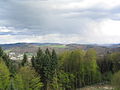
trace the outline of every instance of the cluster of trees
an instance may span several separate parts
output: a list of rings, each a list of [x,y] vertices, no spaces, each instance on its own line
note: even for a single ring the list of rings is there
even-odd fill
[[[54,80],[54,78],[57,78],[58,62],[58,58],[56,53],[54,49],[51,53],[49,50],[50,49],[46,49],[44,53],[39,47],[39,49],[36,56],[35,57],[33,56],[31,60],[32,64],[32,65],[36,71],[37,72],[38,72],[41,77],[42,83],[44,84],[43,88],[44,90],[48,90],[52,89],[53,90],[52,88],[56,87],[55,90],[56,90],[57,87],[58,89],[58,86],[54,86],[53,82],[54,83],[57,83],[57,80]]]
[[[43,85],[41,81],[40,76],[38,74],[30,65],[26,64],[27,63],[27,58],[25,54],[24,57],[21,63],[20,63],[10,60],[9,56],[5,54],[1,48],[0,49],[0,90],[40,90]],[[24,62],[25,60],[26,62]]]
[[[92,49],[91,49],[86,52],[82,50],[79,50],[69,51],[62,54],[61,57],[60,57],[63,63],[62,62],[63,71],[69,75],[72,75],[72,77],[68,77],[71,79],[69,80],[73,80],[69,83],[71,83],[69,87],[67,88],[70,90],[70,89],[72,90],[76,88],[79,88],[84,86],[93,84],[101,81],[100,80],[101,75],[99,71],[99,69],[97,65],[97,57],[96,52]],[[72,88],[71,86],[72,84]]]
[[[100,69],[100,71],[102,75],[102,82],[105,81],[112,82],[110,83],[114,86],[112,87],[116,89],[114,90],[120,90],[120,52],[115,52],[113,53],[109,53],[103,57],[99,58],[98,61],[98,65]]]
[[[112,85],[117,89],[119,90],[120,78],[120,53],[107,53],[109,54],[102,56],[104,57],[99,57],[94,49],[90,49],[86,51],[82,50],[80,50],[66,51],[60,54],[56,54],[55,50],[51,50],[47,49],[43,51],[39,48],[37,53],[36,54],[36,55],[31,58],[31,62],[29,62],[26,54],[24,54],[23,59],[21,62],[14,61],[10,59],[8,55],[4,53],[2,49],[0,47],[0,89],[3,90],[76,90],[76,88],[80,88],[86,86],[86,85],[90,85],[98,83],[111,82],[112,80]]]

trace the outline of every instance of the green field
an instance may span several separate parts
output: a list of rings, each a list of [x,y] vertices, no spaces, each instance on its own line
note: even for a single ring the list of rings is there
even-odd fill
[[[66,48],[66,45],[40,45],[40,47],[46,47],[59,48]]]

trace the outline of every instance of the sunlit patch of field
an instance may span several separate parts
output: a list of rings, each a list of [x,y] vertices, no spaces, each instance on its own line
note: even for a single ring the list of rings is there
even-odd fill
[[[40,47],[45,47],[58,48],[66,48],[66,45],[40,45]]]
[[[94,86],[90,86],[78,89],[76,90],[113,90],[113,88],[109,85],[96,85]]]

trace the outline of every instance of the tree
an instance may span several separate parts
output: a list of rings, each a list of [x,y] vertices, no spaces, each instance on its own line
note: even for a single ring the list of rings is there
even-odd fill
[[[37,54],[38,55],[34,58],[34,62],[32,57],[32,66],[34,66],[35,70],[38,72],[41,77],[42,81],[44,85],[44,89],[43,87],[44,90],[49,90],[51,87],[51,83],[53,82],[53,78],[56,77],[57,77],[57,72],[58,60],[57,55],[54,49],[51,54],[51,52],[50,52],[48,48],[46,49],[44,53],[43,52],[39,47]]]
[[[58,67],[58,58],[56,53],[54,49],[53,48],[51,61],[52,69],[54,71],[53,73],[54,75],[55,71]]]
[[[113,53],[111,54],[113,65],[113,71],[114,73],[119,71],[120,69],[120,52],[116,52],[118,53]]]
[[[5,53],[4,52],[2,48],[0,46],[0,56],[3,60],[8,68],[10,67],[10,60],[9,56]]]
[[[116,90],[120,90],[120,71],[118,71],[118,72],[114,74],[112,81],[112,84],[115,89]]]
[[[99,57],[97,61],[99,68],[101,73],[103,74],[107,72],[112,72],[113,64],[111,54],[107,54],[107,55],[102,56],[104,57]]]
[[[101,79],[103,81],[110,81],[112,76],[113,70],[113,66],[112,55],[111,54],[107,54],[107,55],[102,56],[104,57],[99,57],[97,61],[98,67],[99,67],[99,71],[100,71],[102,76]]]
[[[83,52],[85,51],[79,50],[75,50],[73,51],[69,51],[65,52],[60,56],[61,62],[63,62],[64,73],[65,72],[71,74],[73,74],[75,76],[74,81],[73,83],[73,81],[71,82],[74,86],[74,88],[78,88],[82,86],[84,83],[84,65],[83,61],[85,53]]]
[[[75,76],[73,74],[64,72],[65,71],[59,71],[58,76],[59,79],[58,80],[59,89],[57,90],[75,90],[74,86],[73,82],[74,83]]]
[[[10,73],[7,67],[3,61],[4,60],[0,59],[0,90],[4,90],[8,89],[10,81]]]
[[[96,82],[99,82],[100,78],[100,72],[98,70],[97,61],[96,63],[97,58],[96,51],[94,49],[90,49],[86,52],[85,59],[85,74],[86,72],[85,78],[86,76],[85,82],[87,82],[87,84],[92,84]]]
[[[23,55],[23,61],[22,59],[21,65],[24,66],[28,64],[28,59],[26,54]]]
[[[15,85],[18,90],[40,90],[43,85],[42,84],[40,78],[33,68],[32,68],[28,66],[25,66],[21,68],[18,73],[15,77],[15,81],[14,79],[15,83]]]
[[[54,85],[53,84],[53,89],[58,90],[59,86],[58,88],[58,81],[57,77],[59,76],[57,76],[58,70],[58,58],[56,53],[54,49],[52,50],[51,61],[51,76],[52,80],[51,80]]]
[[[18,74],[15,75],[14,80],[14,84],[16,89],[19,90],[24,90],[24,84],[23,80],[22,75],[18,73]]]
[[[0,46],[0,56],[1,58],[4,54],[3,50]]]
[[[43,71],[44,75],[43,73],[44,82],[45,90],[49,90],[50,86],[50,82],[52,79],[52,75],[51,71],[52,73],[51,66],[51,55],[49,50],[48,47],[45,51],[45,55],[44,56],[42,68],[43,68]]]
[[[32,62],[32,67],[33,65],[35,69],[39,74],[43,75],[42,68],[44,58],[44,54],[42,50],[39,48],[37,52],[37,56],[33,59],[35,59],[34,62],[33,64]]]
[[[35,58],[36,57],[32,56],[31,61],[32,67],[35,67]]]

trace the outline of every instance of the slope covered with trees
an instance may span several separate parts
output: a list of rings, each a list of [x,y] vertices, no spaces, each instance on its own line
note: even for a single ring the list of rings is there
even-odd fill
[[[75,90],[78,88],[84,87],[88,85],[92,85],[100,83],[108,83],[110,84],[112,80],[112,83],[113,87],[119,90],[119,85],[120,79],[119,75],[120,67],[120,53],[109,53],[103,56],[102,57],[97,55],[95,50],[94,49],[90,49],[86,51],[82,50],[78,50],[66,51],[59,54],[58,53],[57,55],[55,50],[49,51],[51,50],[47,49],[43,51],[39,48],[36,54],[36,55],[31,58],[31,61],[28,61],[27,55],[25,54],[24,53],[23,60],[19,61],[15,61],[10,59],[8,55],[4,53],[4,52],[1,47],[0,49],[0,89],[3,90]]]

